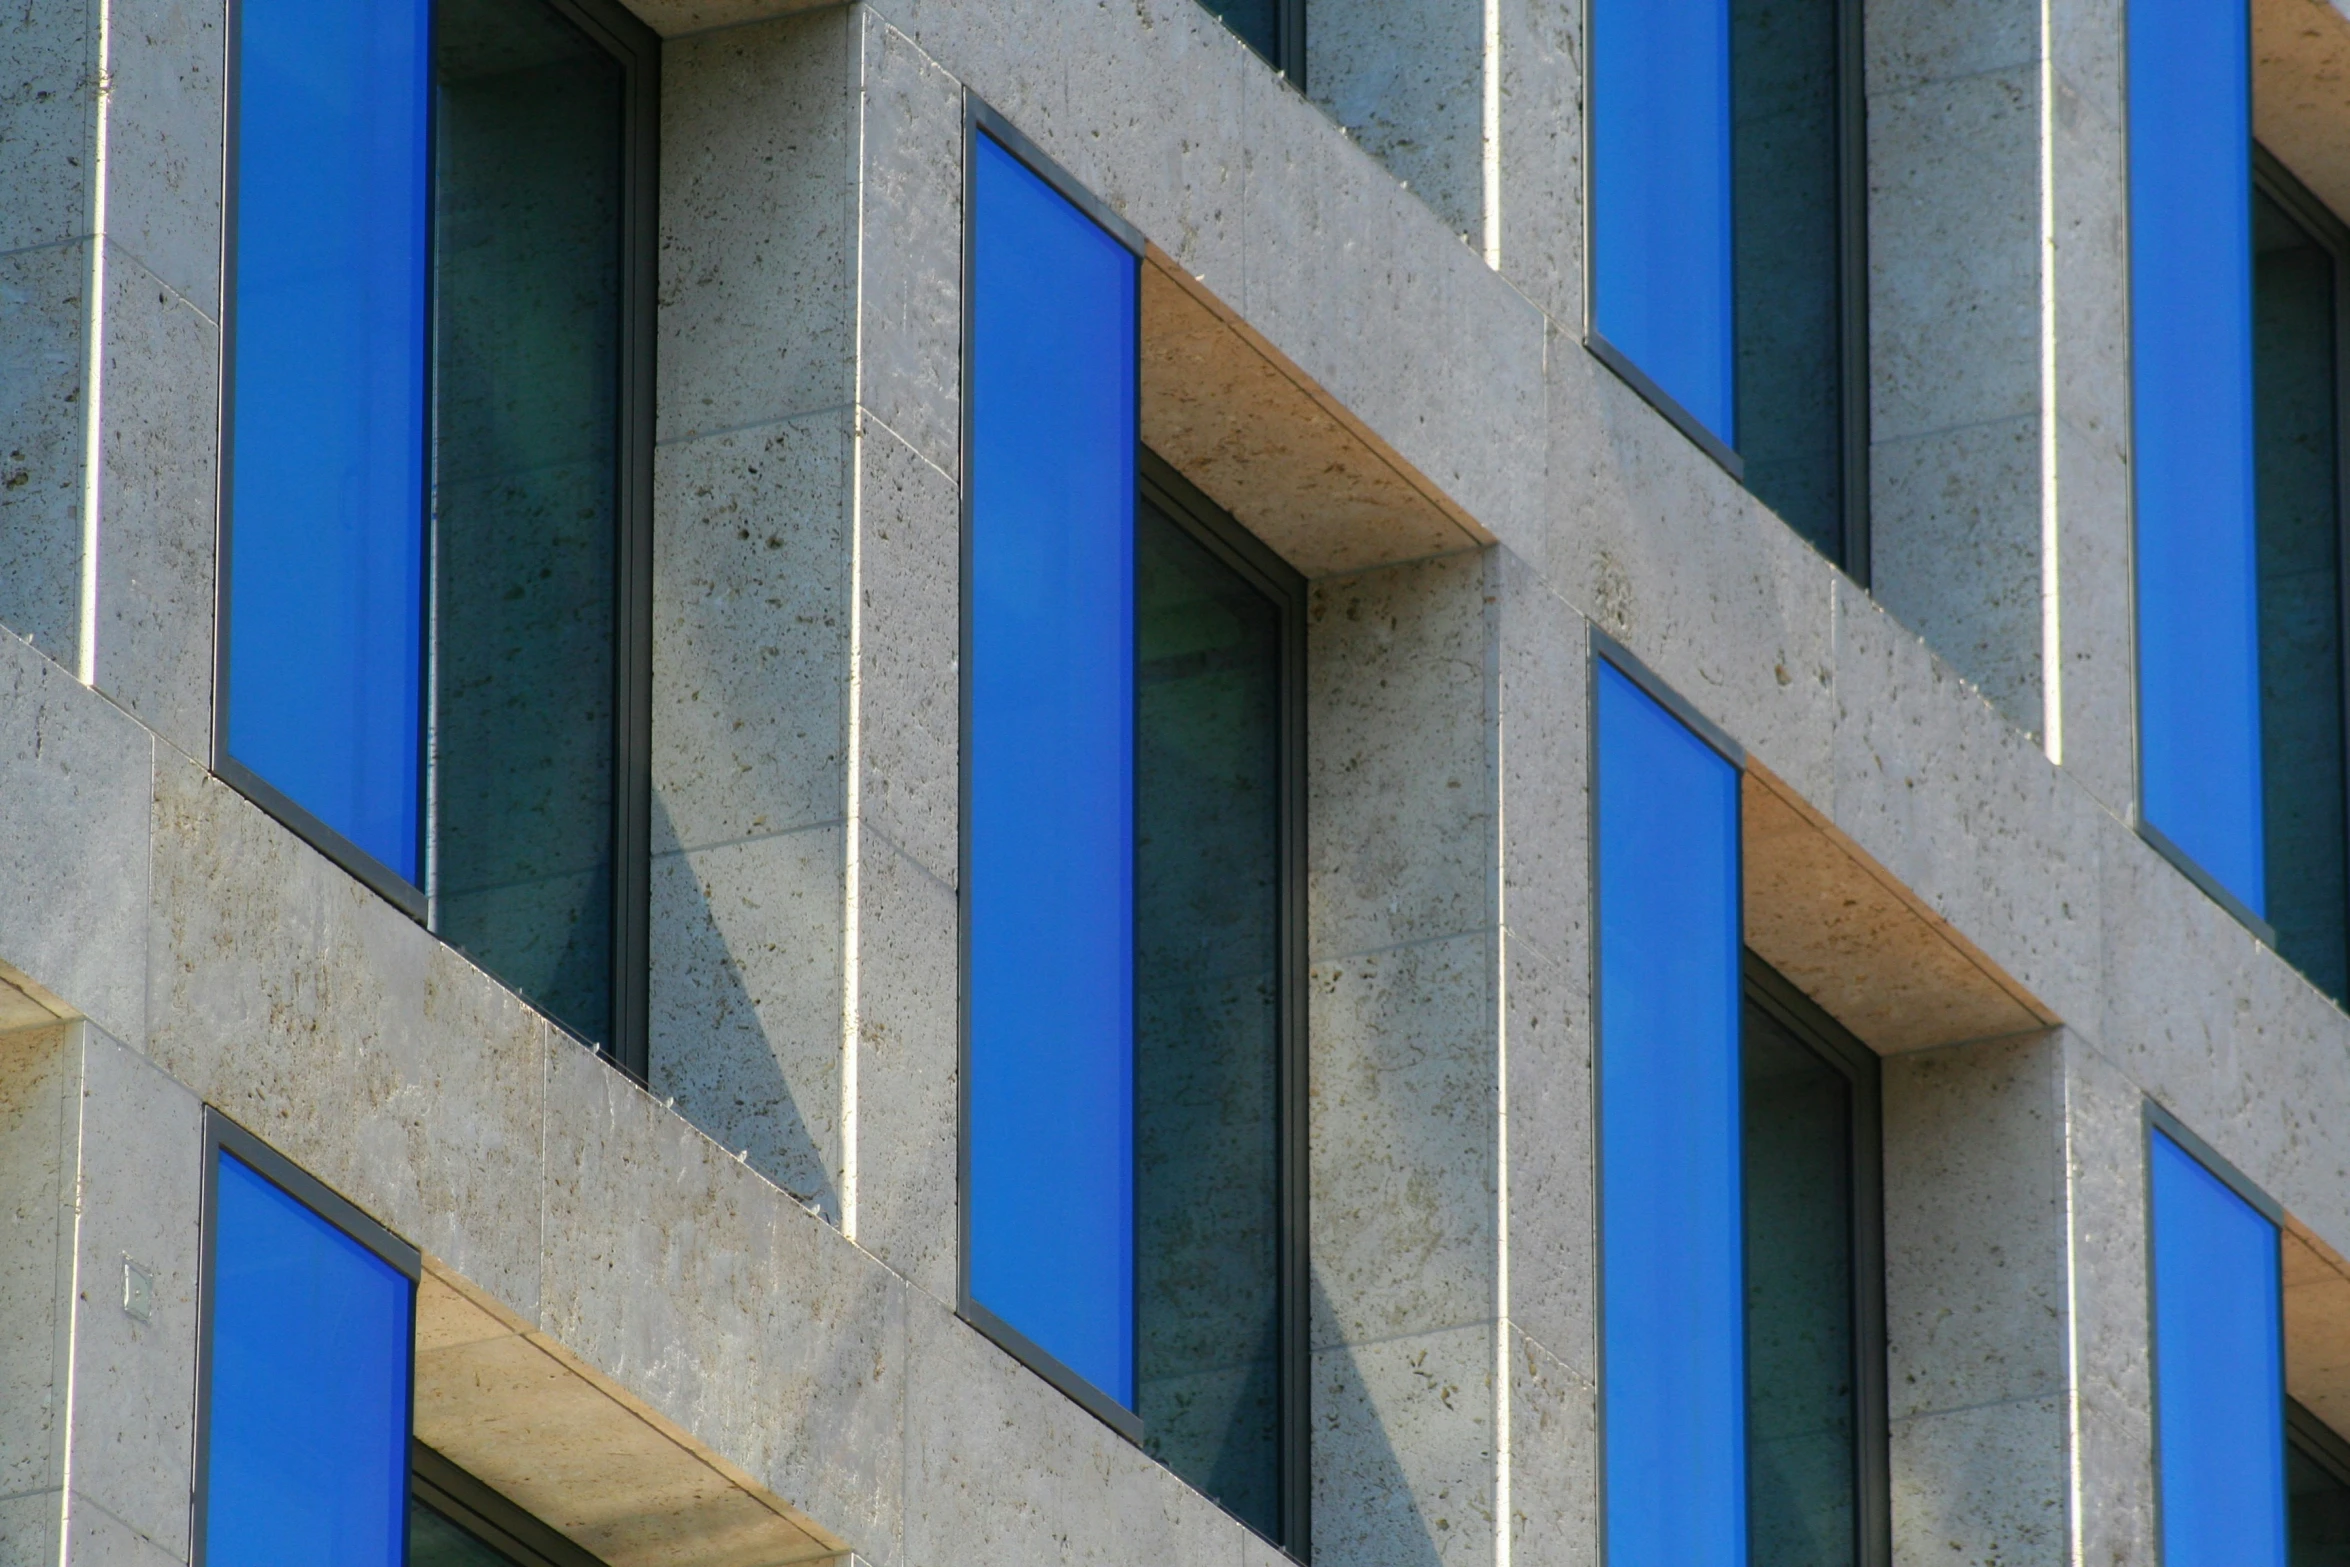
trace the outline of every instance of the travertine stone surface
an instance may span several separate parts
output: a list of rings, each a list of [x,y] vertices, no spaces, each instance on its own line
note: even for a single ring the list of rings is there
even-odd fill
[[[82,482],[85,465],[84,382],[86,378],[85,301],[88,294],[89,241],[68,239],[0,255],[0,452],[0,626],[70,668],[78,656],[82,539]]]
[[[1584,314],[1583,7],[1572,0],[1501,0],[1498,14],[1500,50],[1500,273],[1571,334],[1579,333]]]
[[[1402,183],[1421,197],[1455,234],[1482,246],[1487,203],[1484,170],[1486,40],[1482,7],[1468,4],[1422,4],[1409,0],[1351,0],[1315,11],[1307,31],[1306,85],[1311,98]]]
[[[2326,0],[2255,0],[2251,6],[2254,60],[2254,135],[2336,213],[2350,212],[2350,147],[2340,131],[2350,114],[2350,16]]]
[[[1496,1543],[1494,1414],[1496,1394],[1495,1323],[1483,1323],[1317,1350],[1313,1358],[1315,1560],[1386,1567],[1457,1567],[1493,1561]]]
[[[217,320],[221,285],[224,118],[223,84],[228,32],[224,0],[106,0],[106,233],[110,247],[120,249],[207,319]]]
[[[114,1036],[136,1044],[146,1038],[151,763],[156,750],[151,733],[113,706],[93,696],[64,670],[15,638],[0,637],[0,787],[8,806],[0,833],[0,877],[11,893],[0,901],[0,961],[28,975]]]
[[[2070,1266],[2072,1274],[2072,1410],[2074,1451],[2072,1501],[2079,1560],[2149,1561],[2157,1558],[2146,1226],[2146,1151],[2142,1096],[2125,1075],[2074,1031],[2063,1034]]]
[[[0,1562],[54,1560],[54,1527],[59,1514],[66,1395],[59,1372],[69,1364],[73,1187],[78,1158],[79,1051],[71,1045],[72,1025],[54,1024],[0,1034],[0,1220],[5,1222],[6,1246],[0,1249],[0,1305],[13,1327],[0,1341],[0,1404],[10,1415],[0,1426],[0,1495],[22,1500],[0,1515]],[[35,1548],[45,1544],[51,1556],[39,1557]]]
[[[858,475],[853,611],[858,623],[853,705],[857,732],[854,789],[859,818],[950,887],[959,875],[960,655],[960,487],[952,476],[921,456],[892,429],[866,413],[854,446]]]
[[[1594,1386],[1523,1333],[1512,1331],[1508,1337],[1511,1353],[1509,1456],[1508,1560],[1516,1567],[1563,1567],[1597,1560],[1599,1513],[1597,1400]]]
[[[221,369],[217,319],[110,241],[107,249],[104,365],[101,384],[96,669],[98,686],[182,752],[203,759],[211,753],[216,610],[215,447],[220,426],[217,394]]]
[[[853,13],[860,58],[857,248],[857,398],[864,410],[947,475],[959,474],[963,165],[963,106],[960,85],[901,32],[862,6]]]
[[[1587,1387],[1597,1384],[1599,1302],[1591,1029],[1587,967],[1579,960],[1571,973],[1512,934],[1505,935],[1507,1138],[1506,1250],[1509,1321]]]
[[[1898,1419],[1890,1431],[1894,1561],[1904,1563],[1956,1560],[2016,1567],[2056,1567],[2069,1563],[2067,1475],[2063,1459],[2065,1412],[2063,1399],[2054,1396]]]
[[[85,7],[43,7],[37,12],[28,7],[10,13],[0,24],[0,55],[8,64],[0,79],[0,166],[11,171],[10,198],[0,219],[0,255],[86,236],[90,218],[87,147],[94,99],[94,18]]]

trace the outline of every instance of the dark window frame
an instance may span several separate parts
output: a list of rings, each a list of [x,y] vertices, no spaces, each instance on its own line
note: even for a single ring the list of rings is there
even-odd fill
[[[1299,574],[1144,445],[1137,432],[1137,501],[1149,500],[1282,607],[1284,664],[1281,859],[1282,1042],[1279,1066],[1282,1193],[1282,1540],[1269,1542],[1301,1562],[1310,1552],[1310,1392],[1308,1259],[1308,1148],[1306,974],[1305,583]],[[976,225],[970,220],[979,136],[988,137],[1132,252],[1141,266],[1148,243],[1136,227],[1069,174],[977,94],[965,90],[964,140],[963,322],[961,336],[959,583],[971,581],[973,536],[971,522],[972,385]],[[1141,1420],[973,1297],[970,1286],[969,918],[967,898],[958,910],[956,1048],[957,1316],[1138,1449],[1144,1440]],[[959,820],[968,820],[973,623],[968,587],[958,592]],[[969,837],[961,834],[958,851],[958,887],[969,887]],[[1140,342],[1140,288],[1135,331]]]
[[[1838,328],[1841,511],[1840,550],[1827,558],[1864,590],[1871,585],[1870,496],[1868,199],[1866,117],[1865,0],[1825,0],[1837,6]],[[1745,483],[1743,459],[1598,331],[1593,236],[1594,197],[1592,159],[1585,157],[1582,173],[1583,233],[1583,347],[1741,485]],[[1582,65],[1581,130],[1585,149],[1594,145],[1592,63],[1587,53]],[[1583,38],[1592,37],[1592,0],[1583,0]],[[1735,233],[1737,196],[1732,188],[1732,225]]]
[[[617,0],[543,0],[613,56],[625,80],[616,543],[611,1038],[596,1050],[640,1082],[648,1073],[652,656],[653,464],[658,247],[660,39]],[[242,4],[229,0],[225,74],[223,308],[217,432],[215,633],[209,770],[341,868],[437,936],[429,889],[406,880],[229,754],[230,662],[237,204]],[[425,513],[420,729],[431,721],[432,638],[435,539],[428,480],[416,503]],[[429,832],[425,777],[419,776],[419,867],[430,865],[423,840]],[[425,420],[426,474],[431,472],[431,423]],[[432,765],[420,734],[419,775]],[[426,317],[431,320],[432,279],[428,265]]]
[[[203,1149],[196,1326],[196,1398],[191,1509],[191,1567],[205,1567],[212,1378],[214,1282],[217,1276],[219,1169],[223,1153],[231,1155],[409,1279],[412,1289],[421,1281],[421,1251],[215,1107],[206,1104],[203,1114]],[[412,1304],[411,1327],[406,1346],[408,1407],[405,1424],[413,1429],[415,1378],[415,1340]],[[406,1518],[403,1512],[401,1526],[405,1540]]]
[[[1852,1202],[1851,1254],[1853,1269],[1853,1397],[1855,1414],[1856,1560],[1858,1567],[1890,1567],[1894,1560],[1891,1529],[1883,1168],[1882,1064],[1877,1055],[1750,948],[1742,954],[1744,999],[1762,1009],[1848,1084],[1852,1109],[1848,1155]]]
[[[1307,48],[1307,0],[1275,0],[1275,50],[1271,56],[1261,55],[1245,37],[1241,40],[1279,75],[1302,93],[1306,88]],[[1217,19],[1218,25],[1231,29],[1209,0],[1201,0],[1202,7]]]
[[[435,1450],[412,1438],[411,1501],[425,1506],[519,1567],[605,1567],[601,1560]]]

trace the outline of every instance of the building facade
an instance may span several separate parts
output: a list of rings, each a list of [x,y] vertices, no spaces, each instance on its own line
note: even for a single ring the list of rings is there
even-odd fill
[[[1069,1564],[1458,1567],[2350,1563],[2350,651],[2342,376],[2350,360],[2350,13],[2336,0],[875,0],[37,0],[0,19],[0,1128],[0,1564]]]

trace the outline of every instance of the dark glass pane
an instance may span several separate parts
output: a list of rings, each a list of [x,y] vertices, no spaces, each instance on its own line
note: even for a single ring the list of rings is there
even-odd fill
[[[232,757],[405,880],[421,882],[420,839],[428,66],[428,0],[243,0],[238,31],[235,276],[231,305],[232,391],[226,747]]]
[[[2344,834],[2343,662],[2333,263],[2330,254],[2264,193],[2255,193],[2254,325],[2264,792],[2268,909],[2283,954],[2337,999],[2350,993],[2350,933],[2344,930],[2350,873]]]
[[[1734,143],[1738,446],[1747,487],[1832,560],[1842,561],[1840,245],[1838,131],[1838,0],[1730,0]]]
[[[1137,257],[984,134],[975,139],[969,530],[968,886],[968,1286],[975,1300],[1121,1405],[1134,1401],[1134,565],[1137,427]]]
[[[1747,1332],[1751,1561],[1755,1567],[1836,1567],[1856,1561],[1857,1541],[1851,1089],[1848,1079],[1751,1001],[1743,1022]]]
[[[1279,15],[1279,0],[1202,0],[1202,4],[1265,59],[1278,66],[1280,62]]]
[[[1597,682],[1597,930],[1599,1127],[1602,1217],[1602,1380],[1607,1459],[1603,1490],[1610,1562],[1622,1567],[1740,1562],[1747,1542],[1744,1295],[1741,1281],[1739,772],[1611,664],[1600,664]]]
[[[2127,0],[2128,143],[2138,689],[2143,817],[2257,915],[2265,911],[2250,294],[2250,41],[2245,7],[2200,0]]]
[[[406,1276],[230,1153],[219,1154],[213,1239],[204,1558],[213,1567],[279,1567],[296,1561],[323,1567],[400,1567],[409,1470],[409,1374],[415,1288]]]
[[[438,15],[435,409],[436,709],[433,717],[436,929],[572,1030],[597,1043],[609,1039],[613,813],[623,75],[616,61],[543,0],[442,0]]]
[[[1591,0],[1592,312],[1599,333],[1722,442],[1735,447],[1741,438],[1734,406],[1729,0]]]
[[[1150,1452],[1268,1537],[1278,1538],[1280,1511],[1279,841],[1281,624],[1275,604],[1147,502],[1138,515],[1136,846],[1139,1404]]]
[[[2284,1567],[2286,1560],[2283,1361],[2279,1237],[2275,1224],[2161,1131],[2150,1131],[2154,1373],[2162,1549],[2165,1567]]]
[[[420,1501],[410,1501],[410,1537],[408,1567],[515,1567],[511,1560]]]
[[[2335,1469],[2306,1451],[2297,1437],[2288,1441],[2286,1463],[2289,1527],[2289,1561],[2292,1567],[2350,1567],[2350,1486]]]

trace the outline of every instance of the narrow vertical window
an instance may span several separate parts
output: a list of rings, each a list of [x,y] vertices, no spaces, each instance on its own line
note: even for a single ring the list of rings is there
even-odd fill
[[[330,1561],[337,1567],[405,1567],[417,1253],[236,1127],[210,1115],[200,1339],[197,1567],[273,1567],[292,1561]]]
[[[2162,1126],[2149,1126],[2154,1372],[2163,1560],[2167,1567],[2286,1567],[2287,1545],[2280,1256],[2278,1220]]]
[[[1746,1301],[1742,1262],[1739,767],[1609,658],[1594,659],[1594,699],[1599,1151],[1601,1193],[1603,1494],[1606,1559],[1616,1567],[1743,1562],[1747,1553]]]
[[[641,1070],[649,586],[649,190],[658,47],[641,24],[600,0],[409,0],[386,6],[241,0],[236,13],[229,477],[218,768],[227,777],[574,1032]]]
[[[1066,1369],[1099,1413],[1132,1431],[1135,1400],[1134,975],[1135,553],[1138,254],[983,129],[971,141],[966,797],[967,1301]]]
[[[1865,205],[1858,0],[1593,0],[1590,90],[1590,340],[1594,350],[1830,560],[1866,578],[1866,328]]]
[[[1751,955],[1743,1021],[1745,1263],[1751,1558],[1756,1567],[1879,1567],[1891,1561],[1884,1388],[1880,1121],[1877,1058]]]
[[[1137,796],[1138,1402],[1146,1449],[1270,1540],[1304,1551],[1302,1231],[1302,1020],[1297,1013],[1299,725],[1303,582],[1163,464],[1148,458],[1138,532]]]
[[[2288,1400],[2286,1463],[2288,1504],[2289,1558],[2292,1567],[2350,1567],[2350,1445],[2300,1402]]]
[[[2260,642],[2255,524],[2249,18],[2244,5],[2205,0],[2129,0],[2127,34],[2131,287],[2141,809],[2144,826],[2215,893],[2256,920],[2265,917]]]
[[[2350,833],[2346,833],[2344,630],[2339,381],[2342,269],[2350,244],[2339,221],[2277,161],[2257,152],[2253,226],[2254,373],[2257,476],[2263,810],[2268,917],[2280,952],[2337,1001],[2350,1000]]]

